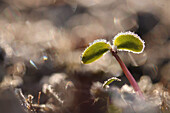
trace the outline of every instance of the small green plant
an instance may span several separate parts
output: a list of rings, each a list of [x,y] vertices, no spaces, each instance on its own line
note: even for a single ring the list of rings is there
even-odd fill
[[[106,87],[114,81],[121,81],[121,80],[115,77],[112,77],[110,78],[103,83],[103,88],[105,88]]]
[[[96,40],[92,43],[91,43],[89,47],[88,46],[82,54],[81,58],[82,63],[87,64],[91,63],[95,61],[104,55],[105,53],[110,51],[110,52],[116,59],[120,65],[124,73],[128,79],[130,83],[134,89],[136,93],[142,97],[143,97],[142,93],[137,83],[130,72],[129,71],[122,60],[120,58],[117,53],[119,51],[126,51],[130,52],[137,53],[137,54],[142,53],[145,47],[144,43],[145,43],[138,35],[134,33],[129,31],[130,32],[121,33],[117,34],[114,38],[113,41],[113,45],[112,45],[104,39]],[[103,87],[118,79],[112,78],[110,79],[104,83]]]

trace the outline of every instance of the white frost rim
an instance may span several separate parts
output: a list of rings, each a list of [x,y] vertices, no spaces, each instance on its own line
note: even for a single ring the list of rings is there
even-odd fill
[[[110,47],[113,47],[111,46],[110,42],[104,39],[98,39],[93,41],[92,43],[89,43],[89,46],[85,48],[85,50],[83,51],[83,53],[81,54],[81,60],[82,60],[82,56],[87,49],[94,44],[99,42],[103,42],[110,45]],[[105,55],[108,51],[102,55]],[[111,49],[111,48],[110,48]]]
[[[144,40],[141,39],[140,36],[139,36],[133,32],[129,31],[125,32],[121,32],[116,35],[113,39],[113,44],[114,46],[114,42],[119,36],[124,35],[132,35],[136,38],[140,40],[142,42],[143,46],[142,50],[139,52],[135,52],[130,50],[122,49],[118,49],[116,50],[122,51],[126,51],[139,54],[143,52],[145,47],[145,44]]]

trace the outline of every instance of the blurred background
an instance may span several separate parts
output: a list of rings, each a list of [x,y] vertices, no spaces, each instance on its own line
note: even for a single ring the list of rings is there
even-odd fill
[[[90,0],[0,0],[0,113],[88,113],[169,113],[170,111],[170,23],[170,0],[164,0]],[[97,39],[105,39],[112,43],[112,40],[118,32],[132,31],[138,34],[145,42],[145,51],[141,54],[134,54],[126,52],[119,52],[118,54],[122,59],[138,83],[142,90],[146,99],[141,101],[134,93],[134,92],[116,60],[109,54],[107,54],[99,60],[91,64],[85,65],[81,63],[81,55],[85,48],[92,42]],[[102,88],[102,83],[109,78],[114,76],[118,77],[122,82],[115,82],[106,90]]]

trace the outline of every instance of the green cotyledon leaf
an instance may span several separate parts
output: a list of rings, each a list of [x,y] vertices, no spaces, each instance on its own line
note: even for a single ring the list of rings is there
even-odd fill
[[[117,34],[114,38],[113,43],[115,47],[116,45],[117,49],[118,50],[123,51],[127,51],[135,53],[142,53],[145,47],[144,43],[145,43],[138,35],[134,33],[129,31],[130,32],[121,33]]]
[[[96,40],[91,44],[90,45],[90,46],[86,48],[84,52],[83,51],[81,58],[82,56],[82,63],[87,64],[91,63],[95,61],[101,57],[102,57],[104,53],[106,53],[109,49],[110,51],[111,46],[106,40],[102,39],[100,40]]]
[[[114,81],[121,81],[121,80],[115,77],[113,77],[109,79],[103,83],[103,88],[104,88],[110,84]]]

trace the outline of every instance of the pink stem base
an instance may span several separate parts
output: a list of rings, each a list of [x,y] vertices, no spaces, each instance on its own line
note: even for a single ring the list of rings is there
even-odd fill
[[[124,63],[117,54],[117,53],[112,50],[111,51],[112,55],[114,56],[119,63],[123,71],[130,83],[137,94],[143,98],[144,98],[142,93],[136,81],[132,75],[129,71]]]

